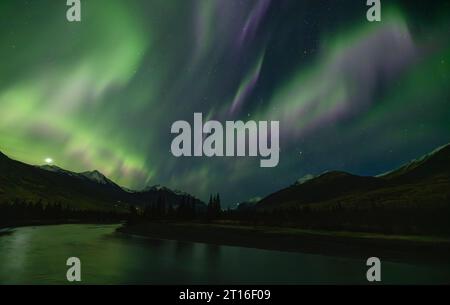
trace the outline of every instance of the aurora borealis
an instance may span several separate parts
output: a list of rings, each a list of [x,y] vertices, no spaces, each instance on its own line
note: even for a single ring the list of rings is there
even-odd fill
[[[0,31],[2,46],[0,57],[0,151],[15,159],[32,164],[43,164],[48,157],[58,166],[74,171],[98,170],[123,186],[139,189],[148,185],[159,184],[186,191],[206,200],[210,193],[219,192],[227,205],[278,190],[307,175],[316,175],[327,170],[341,170],[363,175],[374,175],[387,171],[450,141],[450,90],[449,81],[450,47],[450,6],[448,1],[383,1],[382,23],[369,23],[366,19],[366,1],[242,0],[82,0],[82,23],[69,23],[66,19],[66,0],[7,0],[0,3]],[[252,158],[175,158],[170,152],[170,125],[177,120],[191,120],[194,112],[201,112],[206,120],[280,120],[280,162],[277,168],[259,168],[259,160]]]

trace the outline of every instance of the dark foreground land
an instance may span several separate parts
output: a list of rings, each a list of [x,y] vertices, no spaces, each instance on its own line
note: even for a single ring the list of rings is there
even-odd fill
[[[356,257],[357,258],[374,256],[393,261],[409,261],[413,262],[424,261],[428,263],[450,263],[450,239],[443,237],[387,235],[368,233],[315,231],[292,228],[238,225],[217,222],[208,224],[201,223],[161,222],[149,222],[122,226],[117,231],[121,233],[143,236],[153,238],[236,246],[275,250],[307,253],[324,255]]]
[[[103,221],[93,220],[71,219],[60,220],[33,220],[16,222],[0,223],[0,235],[10,234],[12,229],[22,227],[48,226],[58,225],[75,224],[97,224],[95,225],[102,224],[117,224],[119,221],[106,221],[108,220]]]

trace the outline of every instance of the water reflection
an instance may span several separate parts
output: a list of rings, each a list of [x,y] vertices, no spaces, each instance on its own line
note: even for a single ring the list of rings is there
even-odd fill
[[[82,283],[97,284],[262,284],[335,283],[365,283],[366,266],[364,260],[262,250],[247,248],[151,239],[115,234],[116,226],[70,225],[33,227],[15,229],[13,233],[0,235],[0,283],[41,284],[67,284],[65,277],[67,257],[78,256],[82,262]],[[383,262],[383,279],[385,283],[449,283],[449,266],[415,266],[403,264]]]

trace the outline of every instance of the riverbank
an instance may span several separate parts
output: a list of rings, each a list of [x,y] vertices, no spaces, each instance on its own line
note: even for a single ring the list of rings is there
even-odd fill
[[[57,225],[72,224],[117,224],[122,222],[114,221],[109,221],[99,222],[84,220],[72,219],[68,219],[66,220],[36,220],[19,222],[15,222],[0,224],[0,230],[11,229],[22,227],[43,226]]]
[[[313,231],[294,228],[270,227],[261,227],[215,223],[208,224],[198,223],[161,223],[154,222],[131,225],[125,225],[118,228],[117,232],[132,235],[137,235],[157,239],[164,239],[193,242],[254,248],[335,256],[345,256],[358,258],[375,256],[386,260],[403,262],[408,261],[414,262],[425,261],[429,263],[450,263],[450,239],[440,237],[387,235],[368,233],[320,231]]]

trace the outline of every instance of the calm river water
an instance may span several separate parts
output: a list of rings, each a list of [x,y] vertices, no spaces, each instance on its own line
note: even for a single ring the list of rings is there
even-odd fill
[[[27,227],[14,229],[11,233],[0,235],[0,284],[67,284],[66,275],[67,270],[66,261],[68,257],[79,257],[81,262],[82,283],[89,284],[271,284],[315,284],[319,283],[350,284],[366,283],[366,271],[365,260],[245,248],[163,240],[155,240],[121,235],[115,233],[116,225],[60,225],[56,226]],[[415,265],[387,262],[382,262],[382,283],[396,284],[419,283],[450,283],[450,266]]]

